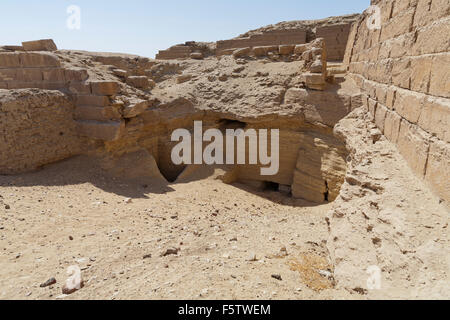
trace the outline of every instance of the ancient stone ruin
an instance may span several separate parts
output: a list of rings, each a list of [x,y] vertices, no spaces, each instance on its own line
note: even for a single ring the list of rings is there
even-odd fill
[[[325,221],[328,234],[320,245],[330,266],[330,288],[364,296],[396,298],[450,297],[448,289],[448,219],[450,195],[450,3],[445,0],[381,0],[371,2],[381,8],[381,28],[372,28],[370,11],[360,14],[314,21],[285,22],[251,31],[236,38],[213,43],[187,42],[159,52],[155,59],[125,54],[96,53],[72,50],[58,50],[52,39],[0,46],[0,180],[23,175],[76,156],[100,167],[105,177],[113,176],[118,185],[120,181],[139,180],[147,186],[160,185],[168,186],[206,179],[210,169],[200,165],[175,165],[171,160],[172,132],[180,127],[193,131],[195,121],[202,121],[205,129],[280,129],[280,171],[272,176],[260,175],[261,164],[221,165],[218,179],[226,184],[237,185],[263,196],[268,191],[277,193],[285,201],[300,201],[305,208],[328,205]],[[366,286],[368,266],[377,266],[384,276],[382,290],[371,291]]]

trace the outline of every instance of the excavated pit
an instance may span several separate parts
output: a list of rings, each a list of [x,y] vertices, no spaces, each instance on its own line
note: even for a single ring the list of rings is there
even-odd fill
[[[225,135],[228,129],[241,129],[245,131],[253,129],[257,132],[261,129],[279,129],[279,171],[273,175],[261,175],[261,168],[269,166],[260,164],[248,164],[249,156],[249,143],[250,139],[246,138],[246,164],[216,164],[211,167],[223,169],[225,174],[221,179],[226,183],[242,186],[250,192],[278,192],[284,196],[305,200],[312,203],[320,204],[334,201],[338,195],[347,169],[346,160],[348,153],[343,142],[334,136],[331,129],[323,126],[316,126],[304,123],[298,119],[280,117],[276,120],[270,121],[266,119],[243,119],[239,120],[223,118],[220,114],[208,113],[208,115],[194,115],[188,119],[174,119],[166,123],[151,127],[144,124],[137,135],[126,136],[119,141],[107,145],[109,152],[121,155],[129,153],[138,148],[143,148],[153,157],[160,173],[169,183],[178,183],[182,180],[197,180],[207,177],[205,165],[193,164],[174,165],[171,156],[173,147],[180,142],[171,142],[171,135],[174,129],[185,128],[193,135],[194,129],[194,121],[203,121],[203,133],[209,129],[218,129]],[[267,138],[267,147],[270,154],[270,134]],[[212,142],[203,142],[203,151]],[[224,160],[227,151],[224,143]],[[214,170],[208,170],[210,175]]]

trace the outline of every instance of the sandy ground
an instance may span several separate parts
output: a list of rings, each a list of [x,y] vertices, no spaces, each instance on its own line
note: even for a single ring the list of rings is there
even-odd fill
[[[332,267],[325,267],[328,257],[324,242],[328,235],[325,215],[330,205],[315,206],[293,200],[277,192],[258,192],[239,185],[227,185],[213,177],[188,183],[159,186],[152,186],[105,176],[88,158],[80,157],[49,166],[40,171],[16,176],[0,176],[0,299],[330,299],[359,298],[359,295],[333,289]],[[70,296],[64,296],[61,289],[67,277],[66,270],[71,265],[80,265],[85,286]],[[56,278],[57,283],[44,289],[39,286],[51,277]],[[179,249],[178,254],[161,256],[169,248]],[[292,269],[293,264],[300,268]]]

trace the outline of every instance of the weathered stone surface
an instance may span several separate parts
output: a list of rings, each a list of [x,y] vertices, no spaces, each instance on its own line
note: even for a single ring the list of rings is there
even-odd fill
[[[429,136],[421,129],[416,125],[411,124],[403,119],[400,125],[400,130],[398,140],[398,147],[400,152],[415,173],[423,178],[425,171],[425,166],[427,161],[429,144]]]
[[[144,100],[132,100],[130,104],[123,109],[123,114],[124,118],[131,118],[135,117],[140,114],[142,114],[148,107],[149,106],[149,102]]]
[[[282,45],[280,46],[279,47],[279,54],[284,55],[289,55],[294,53],[295,45]]]
[[[100,107],[106,106],[110,103],[110,99],[106,96],[90,95],[80,95],[82,94],[76,96],[76,105],[87,105],[102,106]]]
[[[0,68],[9,68],[13,67],[14,68],[19,67],[21,66],[19,57],[19,53],[13,52],[0,52]]]
[[[57,47],[52,39],[42,39],[44,40],[40,40],[32,41],[22,42],[22,46],[25,51],[56,51]]]
[[[177,80],[176,80],[178,84],[180,84],[190,80],[192,77],[192,75],[190,74],[183,74],[185,75],[181,75],[177,77]]]
[[[66,68],[64,69],[65,77],[66,81],[71,82],[79,82],[84,81],[88,79],[88,74],[86,70],[87,69],[79,68],[72,67],[70,68]]]
[[[262,46],[260,47],[254,47],[252,50],[253,55],[254,55],[257,57],[265,56],[269,54],[271,52],[278,53],[278,46]]]
[[[430,146],[429,154],[427,163],[425,179],[431,184],[441,198],[446,200],[450,199],[450,144],[442,141],[433,140]]]
[[[428,96],[425,100],[424,105],[421,111],[418,123],[420,127],[429,133],[436,135],[440,139],[447,142],[450,142],[450,99],[442,98],[437,98]]]
[[[248,47],[239,49],[233,51],[233,55],[235,58],[246,57],[244,56],[249,56],[252,50],[250,47]]]
[[[19,52],[20,65],[23,67],[60,67],[60,62],[58,58],[55,54],[51,53],[43,52]]]
[[[118,83],[113,81],[94,81],[96,82],[91,82],[91,89],[93,94],[98,95],[112,96],[118,93],[120,89],[120,87]]]
[[[123,133],[125,129],[125,121],[115,121],[103,122],[91,120],[80,120],[76,122],[77,128],[77,132],[82,136],[88,137],[88,138],[106,141],[113,141],[119,139]]]
[[[200,52],[194,52],[190,54],[190,58],[193,59],[198,60],[202,60],[204,57],[202,53]]]
[[[62,93],[58,91],[46,91],[34,89],[22,89],[17,91],[0,90],[0,127],[2,131],[0,138],[0,174],[11,174],[35,170],[41,166],[68,158],[79,153],[81,149],[81,142],[77,135],[73,118],[73,106],[70,100]]]
[[[129,76],[126,81],[127,83],[128,84],[137,88],[144,89],[148,89],[150,86],[148,77],[144,76]]]

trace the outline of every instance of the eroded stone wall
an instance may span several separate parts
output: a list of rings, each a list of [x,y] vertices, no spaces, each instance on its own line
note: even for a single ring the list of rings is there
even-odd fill
[[[443,200],[450,201],[450,51],[450,2],[446,0],[391,0],[389,1],[372,1],[372,5],[379,6],[381,14],[381,29],[368,28],[369,13],[364,14],[352,28],[344,61],[349,67],[350,74],[364,91],[363,101],[377,126],[388,139],[397,146],[400,152],[405,158],[414,172],[425,179]]]
[[[70,157],[80,152],[81,146],[81,141],[77,135],[73,119],[74,105],[62,92],[33,89],[9,90],[0,89],[0,151],[0,174],[13,174],[33,170],[43,165]]]

